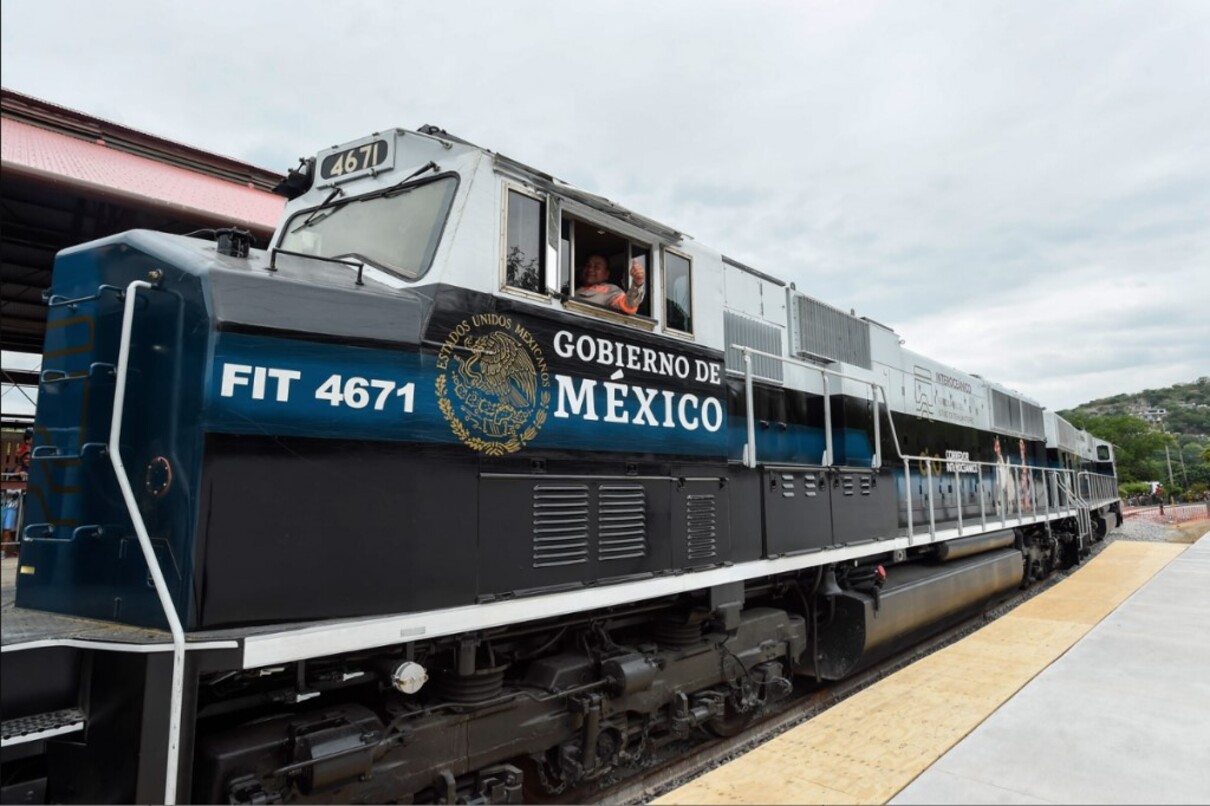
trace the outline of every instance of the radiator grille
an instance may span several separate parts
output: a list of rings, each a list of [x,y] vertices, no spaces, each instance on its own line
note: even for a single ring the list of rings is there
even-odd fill
[[[644,557],[647,553],[646,516],[646,498],[644,488],[638,485],[621,486],[602,486],[599,491],[598,508],[598,559],[604,561]]]
[[[1080,448],[1077,429],[1063,418],[1056,417],[1057,435],[1057,442],[1059,447],[1066,449],[1072,452],[1078,452]]]
[[[688,495],[686,502],[687,552],[688,560],[698,560],[709,559],[717,556],[717,506],[714,494]]]
[[[791,314],[793,318],[794,331],[792,344],[796,351],[802,351],[870,369],[872,367],[869,328],[869,324],[864,320],[848,314],[809,297],[795,292],[793,298]]]
[[[1021,432],[1021,421],[1018,399],[992,388],[992,417],[993,427],[998,430],[1016,432]]]
[[[724,336],[727,347],[726,362],[727,369],[743,373],[745,369],[742,350],[732,345],[741,345],[775,355],[782,356],[781,335],[779,327],[726,310],[724,322],[725,332]],[[762,356],[752,356],[752,371],[754,376],[770,380],[781,381],[783,377],[782,361]]]
[[[588,520],[589,498],[587,485],[535,485],[533,496],[533,564],[535,568],[561,566],[584,563],[588,561]]]
[[[1044,438],[1045,434],[1042,409],[1035,405],[995,389],[991,389],[993,428],[1024,434],[1039,439]]]
[[[1042,409],[1035,405],[1021,400],[1021,405],[1023,417],[1023,425],[1022,429],[1025,434],[1041,440],[1045,435]]]

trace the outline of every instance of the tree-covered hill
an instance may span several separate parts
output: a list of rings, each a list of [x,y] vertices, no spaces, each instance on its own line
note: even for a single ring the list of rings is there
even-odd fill
[[[1190,437],[1205,441],[1210,440],[1210,377],[1203,377],[1189,383],[1178,384],[1162,389],[1148,389],[1132,394],[1120,394],[1082,404],[1072,409],[1058,412],[1065,417],[1093,415],[1097,416],[1126,414],[1150,421],[1160,429],[1178,437]]]
[[[1193,382],[1094,400],[1071,409],[1058,412],[1061,416],[1098,437],[1114,443],[1120,482],[1133,482],[1162,481],[1168,490],[1183,491],[1199,497],[1210,484],[1210,377],[1201,377]]]

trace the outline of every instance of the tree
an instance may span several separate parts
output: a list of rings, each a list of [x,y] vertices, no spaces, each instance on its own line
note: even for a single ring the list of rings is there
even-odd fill
[[[527,257],[520,247],[514,245],[509,247],[506,258],[507,283],[511,286],[535,292],[542,292],[539,261],[537,256]]]
[[[1115,457],[1120,482],[1145,481],[1156,478],[1154,457],[1167,445],[1173,444],[1172,436],[1153,430],[1147,422],[1139,418],[1124,414],[1099,416],[1076,413],[1070,419],[1072,424],[1101,439],[1111,442],[1115,447]]]
[[[1119,494],[1121,498],[1126,499],[1136,498],[1141,499],[1149,496],[1151,489],[1148,482],[1130,482],[1119,485]]]

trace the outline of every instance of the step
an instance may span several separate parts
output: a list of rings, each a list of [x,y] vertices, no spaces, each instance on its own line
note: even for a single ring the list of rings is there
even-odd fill
[[[83,730],[86,721],[83,713],[78,707],[32,715],[4,721],[0,727],[0,747],[10,747]]]

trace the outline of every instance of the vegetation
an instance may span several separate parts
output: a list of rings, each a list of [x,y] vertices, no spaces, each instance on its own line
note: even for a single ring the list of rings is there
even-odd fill
[[[1173,434],[1200,438],[1204,441],[1210,440],[1210,377],[1203,377],[1191,382],[1156,390],[1148,389],[1132,394],[1121,394],[1088,402],[1060,414],[1069,419],[1069,413],[1100,416],[1122,414],[1138,416],[1147,410],[1165,409],[1166,413],[1160,422],[1164,430]]]
[[[1210,377],[1203,377],[1193,382],[1156,390],[1149,389],[1135,394],[1121,394],[1093,401],[1058,413],[1074,425],[1114,444],[1118,470],[1124,498],[1146,492],[1135,485],[1152,481],[1161,481],[1167,494],[1198,501],[1210,486]],[[1150,416],[1156,422],[1149,422],[1140,415]]]

